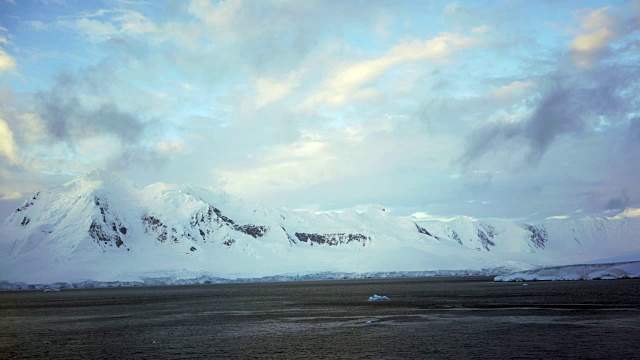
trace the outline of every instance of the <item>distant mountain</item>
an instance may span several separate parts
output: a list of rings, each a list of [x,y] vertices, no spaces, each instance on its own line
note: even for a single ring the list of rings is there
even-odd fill
[[[478,220],[461,216],[448,221],[415,222],[409,219],[396,217],[379,205],[362,212],[348,211],[318,214],[250,205],[219,190],[182,185],[155,184],[141,187],[101,170],[95,170],[63,185],[35,193],[6,220],[0,229],[0,279],[8,282],[49,283],[60,281],[136,281],[147,278],[187,279],[204,275],[228,278],[324,273],[368,273],[372,272],[483,269],[523,270],[535,266],[573,263],[640,252],[640,211],[632,208],[614,217],[586,217],[578,220],[556,219],[532,223],[503,220]]]

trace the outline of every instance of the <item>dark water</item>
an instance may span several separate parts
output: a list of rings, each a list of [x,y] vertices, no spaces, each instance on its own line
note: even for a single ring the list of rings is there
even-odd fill
[[[640,358],[640,280],[560,282],[495,283],[486,278],[434,278],[430,279],[408,279],[214,285],[205,286],[68,290],[59,293],[29,292],[0,292],[0,358],[104,358],[115,359],[138,358],[154,359],[163,358],[293,358],[440,359],[627,359]],[[391,301],[366,302],[373,293],[390,296]]]

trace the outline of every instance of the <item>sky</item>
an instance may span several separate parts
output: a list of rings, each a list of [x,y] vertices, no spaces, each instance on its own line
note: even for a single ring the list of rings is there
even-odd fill
[[[5,217],[36,190],[58,185],[98,167],[143,185],[162,182],[221,188],[248,201],[278,207],[323,211],[381,204],[397,215],[425,219],[461,214],[475,217],[522,218],[605,213],[640,204],[640,1],[390,1],[190,0],[160,1],[0,0],[0,216]]]

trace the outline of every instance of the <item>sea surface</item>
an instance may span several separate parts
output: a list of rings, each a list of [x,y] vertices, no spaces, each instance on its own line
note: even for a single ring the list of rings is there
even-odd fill
[[[0,292],[0,359],[29,358],[76,359],[161,359],[230,358],[241,359],[264,358],[289,359],[321,358],[330,359],[640,359],[640,280],[508,283],[496,283],[486,277],[444,277],[438,278],[329,281],[93,289],[74,289],[57,292],[28,291]],[[373,294],[389,296],[389,301],[367,301]]]

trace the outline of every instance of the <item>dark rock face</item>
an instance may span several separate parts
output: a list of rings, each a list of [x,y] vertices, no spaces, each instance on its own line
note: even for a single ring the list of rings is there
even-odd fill
[[[118,248],[125,244],[124,243],[118,234],[105,230],[104,226],[93,220],[88,231],[90,236],[99,244],[105,246],[112,246],[114,243]]]
[[[419,233],[424,234],[430,236],[434,236],[431,234],[425,229],[416,224],[417,229]]]
[[[495,228],[491,225],[486,223],[480,222],[477,231],[478,238],[485,250],[490,251],[489,246],[495,246],[495,244],[492,240],[496,235]]]
[[[127,231],[126,227],[122,226],[118,217],[111,212],[109,206],[108,202],[96,196],[94,198],[94,204],[100,209],[101,219],[93,219],[88,231],[91,238],[103,247],[116,245],[119,248],[123,246],[124,242],[119,234],[125,235]]]
[[[215,227],[219,229],[226,226],[234,230],[256,238],[262,237],[269,231],[269,227],[265,226],[249,224],[241,225],[236,224],[235,221],[226,216],[218,209],[210,205],[209,205],[205,212],[200,212],[193,216],[190,222],[191,228],[197,228],[200,235],[205,242],[212,231],[211,227],[215,224]],[[225,245],[230,246],[230,244],[225,243]]]
[[[37,192],[32,198],[31,200],[26,201],[24,205],[16,209],[16,212],[19,212],[27,210],[30,206],[34,205],[34,204],[38,197],[40,193],[41,192]]]
[[[287,237],[290,245],[293,245],[297,243],[289,234],[284,227],[281,226],[282,231],[283,230]]]
[[[269,229],[268,227],[264,226],[248,224],[246,225],[234,225],[233,228],[237,231],[239,231],[251,236],[255,238],[261,237],[265,235]]]
[[[440,237],[434,235],[428,232],[427,230],[416,224],[415,224],[417,229],[419,233],[435,238],[435,239],[440,240]]]
[[[535,225],[523,224],[524,228],[529,232],[529,239],[533,246],[539,249],[545,249],[546,243],[548,240],[548,234],[546,228],[542,225]]]
[[[458,234],[455,230],[451,230],[451,237],[455,240],[461,245],[463,245],[462,241]]]
[[[330,246],[336,246],[340,244],[347,244],[354,241],[363,243],[363,246],[367,240],[371,240],[371,238],[367,236],[360,234],[335,233],[331,234],[322,234],[304,233],[300,233],[296,232],[295,235],[299,241],[303,242],[307,242],[319,244],[326,244]]]
[[[30,220],[29,218],[25,216],[22,221],[21,224],[23,226],[29,225],[27,224],[31,221]]]
[[[167,226],[164,224],[157,218],[151,215],[145,214],[142,217],[142,221],[145,226],[145,232],[147,233],[152,232],[157,235],[156,237],[159,242],[164,242],[168,240],[169,234]],[[176,239],[174,235],[172,241],[177,242],[177,237]]]
[[[227,217],[223,215],[219,209],[210,206],[209,208],[214,210],[213,211],[218,217],[220,219],[224,222],[231,225],[235,224],[234,221]]]

